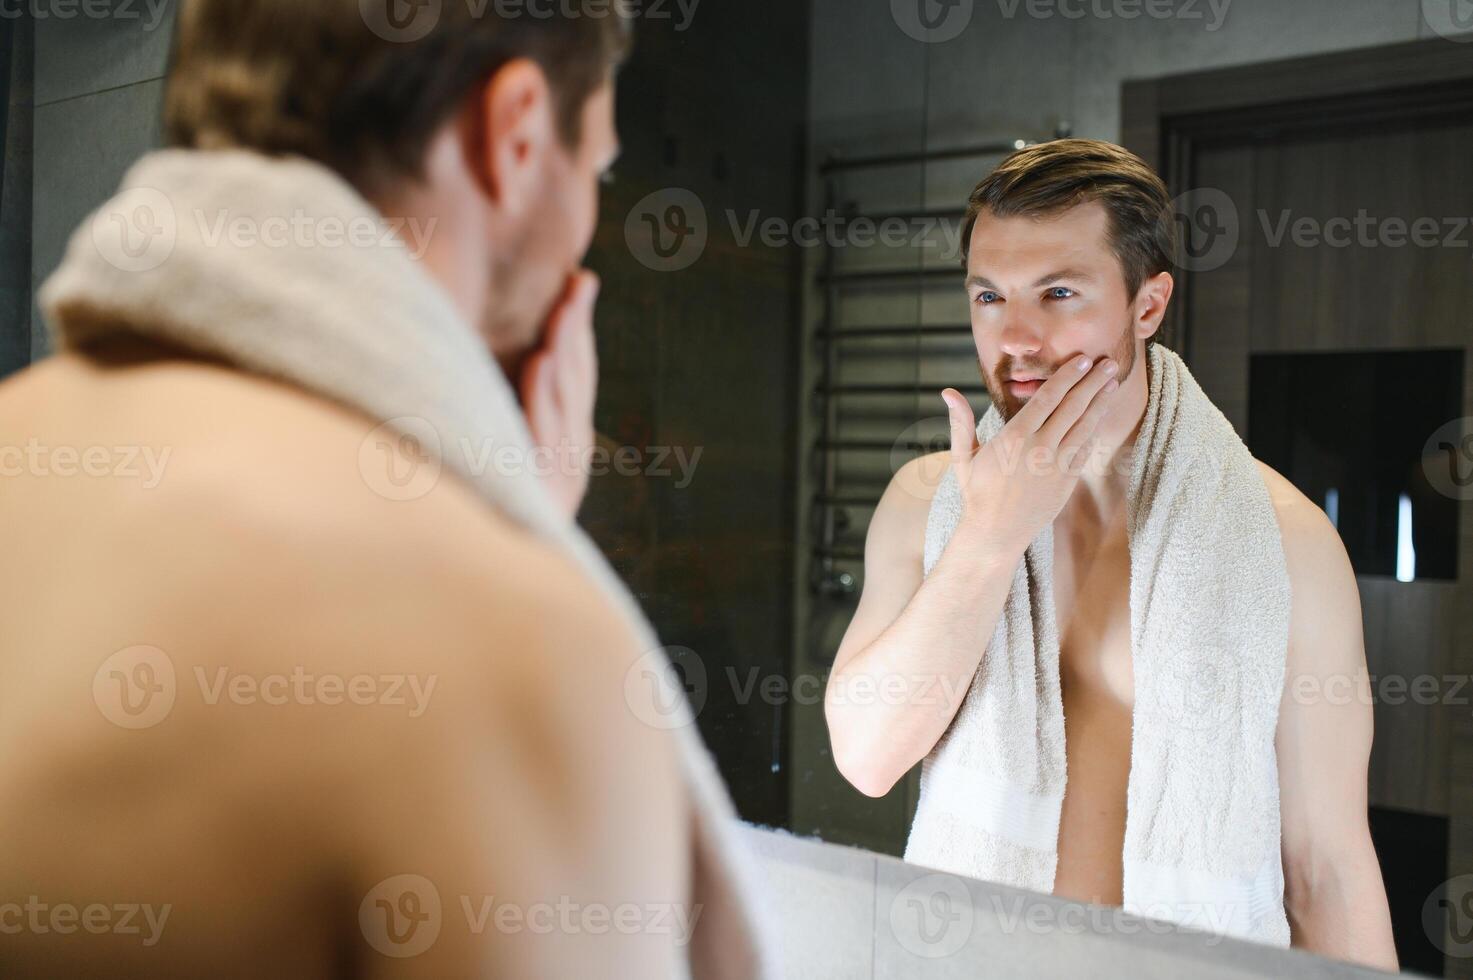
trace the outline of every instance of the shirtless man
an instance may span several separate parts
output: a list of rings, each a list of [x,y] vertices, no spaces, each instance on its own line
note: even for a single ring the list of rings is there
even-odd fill
[[[1055,594],[1067,755],[1067,782],[1060,820],[1055,894],[1082,901],[1120,905],[1133,701],[1125,503],[1133,445],[1147,406],[1146,347],[1161,325],[1174,284],[1163,255],[1137,260],[1151,233],[1114,216],[1160,209],[1166,190],[1140,159],[1108,144],[1071,139],[1023,151],[1003,165],[1018,183],[1030,165],[1068,171],[1069,186],[1028,189],[1034,198],[999,215],[973,195],[966,286],[979,365],[1009,434],[1063,456],[1094,441],[1095,454],[1086,468],[1018,467],[1007,473],[992,442],[979,451],[972,410],[954,388],[943,392],[950,414],[952,449],[911,461],[896,474],[878,506],[867,534],[864,592],[830,673],[826,711],[836,765],[860,792],[880,797],[932,750],[958,710],[1000,616],[1015,570],[1031,541],[1051,521],[1055,545]],[[1295,946],[1392,970],[1397,967],[1385,894],[1367,823],[1367,767],[1372,735],[1371,702],[1364,696],[1343,704],[1285,697],[1276,736],[1281,805],[1285,904]],[[1259,462],[1280,526],[1293,592],[1287,674],[1366,679],[1356,580],[1339,536],[1322,511],[1273,469]],[[955,470],[964,499],[963,518],[931,575],[923,576],[923,548],[930,501],[947,466]],[[841,693],[922,677],[938,680],[914,697],[850,698]]]
[[[729,908],[702,907],[692,842],[694,801],[671,733],[642,723],[626,700],[625,678],[644,652],[609,598],[561,551],[494,509],[449,470],[414,500],[389,499],[361,467],[376,420],[303,390],[152,342],[117,340],[52,357],[0,385],[0,746],[0,975],[21,976],[690,976],[740,976],[747,968],[741,944],[715,949],[711,971],[693,963],[703,930],[730,925]],[[464,4],[444,4],[437,27],[414,38],[369,30],[373,4],[292,0],[191,0],[181,6],[166,111],[175,146],[308,156],[352,182],[384,217],[435,229],[416,261],[517,387],[539,445],[592,444],[593,276],[578,269],[596,226],[599,178],[618,154],[612,77],[627,42],[623,17],[475,18]],[[218,283],[181,276],[160,301],[229,318],[261,297],[221,297]],[[353,303],[354,282],[324,280],[283,312],[291,318]],[[587,474],[555,468],[543,489],[572,520]],[[419,461],[404,440],[375,438],[377,465],[412,474]],[[171,703],[160,696],[169,664],[177,686]]]

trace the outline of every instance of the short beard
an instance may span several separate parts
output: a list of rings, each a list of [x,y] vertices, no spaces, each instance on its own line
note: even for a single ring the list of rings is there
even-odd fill
[[[990,380],[979,359],[978,366],[992,401],[1005,423],[1011,420],[1031,398],[1018,400],[1008,392],[1005,378],[1000,377]],[[1122,368],[1116,375],[1122,386],[1131,375],[1136,364],[1136,344],[1133,334],[1134,320],[1128,319],[1117,346],[1107,354]]]

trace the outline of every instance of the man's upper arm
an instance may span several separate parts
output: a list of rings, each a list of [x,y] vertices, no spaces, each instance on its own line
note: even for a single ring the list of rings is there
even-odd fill
[[[1347,843],[1360,841],[1367,829],[1367,779],[1373,726],[1358,587],[1344,544],[1324,513],[1276,473],[1264,473],[1275,498],[1293,592],[1293,605],[1284,692],[1276,740],[1285,862],[1292,869],[1308,869]]]
[[[836,670],[871,643],[896,620],[919,588],[923,579],[924,534],[931,501],[936,487],[949,464],[948,453],[935,453],[912,460],[899,470],[888,486],[872,517],[866,537],[863,592],[835,659]]]

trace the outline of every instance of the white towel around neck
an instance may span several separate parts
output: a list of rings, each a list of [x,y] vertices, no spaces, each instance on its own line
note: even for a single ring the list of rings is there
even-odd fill
[[[243,371],[273,377],[335,400],[385,424],[413,421],[406,432],[468,480],[487,504],[567,553],[623,612],[642,650],[657,651],[660,644],[640,608],[584,532],[552,505],[531,472],[471,466],[468,454],[447,451],[457,445],[531,448],[531,437],[511,388],[480,338],[406,248],[385,238],[383,217],[335,172],[306,159],[269,157],[244,150],[163,150],[144,156],[127,173],[119,193],[74,233],[63,262],[40,292],[41,305],[58,346],[76,346],[110,333],[137,333],[225,360]],[[691,976],[739,978],[774,975],[751,865],[729,797],[682,701],[683,717],[671,721],[695,808],[692,903],[701,913],[688,951]],[[116,228],[130,228],[135,249],[120,250]],[[136,235],[145,228],[160,236],[147,243]],[[424,439],[426,425],[439,439]]]
[[[1123,856],[1123,908],[1198,929],[1285,947],[1290,941],[1283,894],[1275,736],[1285,670],[1290,612],[1290,586],[1276,514],[1256,462],[1232,426],[1202,391],[1179,355],[1157,343],[1146,352],[1149,397],[1135,446],[1126,505],[1134,705]],[[922,865],[1051,893],[1058,859],[1057,841],[1066,777],[1065,735],[1053,586],[1053,530],[1050,524],[1029,545],[969,690],[949,729],[923,762],[920,798],[905,857]],[[962,498],[950,471],[937,488],[926,530],[924,569],[929,575],[960,519]],[[977,425],[979,440],[986,444],[1005,424],[994,404]]]

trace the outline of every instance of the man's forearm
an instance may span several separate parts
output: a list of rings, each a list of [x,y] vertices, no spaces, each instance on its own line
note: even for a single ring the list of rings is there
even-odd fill
[[[1016,569],[1027,545],[1007,534],[963,522],[953,534],[937,564],[895,622],[830,677],[826,699],[826,712],[837,764],[847,779],[868,796],[883,795],[936,744],[957,711],[995,629]]]
[[[1292,946],[1330,958],[1357,963],[1391,972],[1398,972],[1398,961],[1391,930],[1388,905],[1380,869],[1368,835],[1363,845],[1342,852],[1332,859],[1334,864],[1314,873],[1312,879],[1291,884],[1285,905],[1291,922]]]

